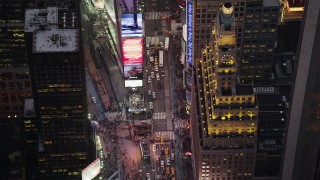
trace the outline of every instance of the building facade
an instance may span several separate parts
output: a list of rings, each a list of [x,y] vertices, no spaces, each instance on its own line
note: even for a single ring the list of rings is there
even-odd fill
[[[240,49],[240,57],[239,61],[241,62],[239,71],[241,83],[246,84],[254,83],[257,84],[264,84],[272,82],[275,78],[274,79],[273,66],[273,56],[276,42],[277,28],[279,22],[280,12],[280,5],[279,1],[275,0],[258,0],[256,1],[248,1],[246,4],[246,8],[244,21],[244,25],[242,31],[242,35],[238,35],[238,41],[241,42]]]
[[[282,180],[297,180],[301,179],[310,180],[320,179],[320,163],[319,154],[320,150],[319,145],[319,103],[319,94],[320,90],[319,81],[319,75],[318,67],[320,67],[320,50],[320,1],[316,0],[306,1],[305,12],[300,35],[300,39],[297,51],[297,60],[294,67],[295,77],[293,78],[292,97],[292,102],[290,109],[286,144],[282,170]]]
[[[28,1],[16,0],[4,0],[0,2],[0,73],[0,110],[0,118],[21,118],[23,115],[23,109],[24,99],[31,96],[31,86],[28,63],[26,44],[24,37],[24,9],[33,6],[33,3]]]
[[[197,179],[212,179],[216,180],[229,179],[237,180],[250,178],[254,175],[257,135],[256,135],[258,119],[257,120],[258,110],[252,85],[240,85],[237,81],[237,74],[238,68],[237,57],[236,24],[234,16],[234,7],[232,3],[224,3],[220,10],[218,10],[213,31],[213,38],[208,46],[202,51],[202,55],[200,59],[197,63],[197,90],[198,100],[197,102],[199,114],[201,121],[199,125],[200,136],[198,157],[200,162],[198,168],[199,173]],[[194,147],[197,142],[193,142]]]
[[[29,61],[34,99],[34,104],[36,119],[38,123],[39,141],[38,153],[39,175],[39,179],[80,179],[82,170],[93,160],[92,138],[90,124],[87,118],[86,88],[84,62],[82,52],[81,30],[79,4],[78,1],[47,1],[42,4],[40,9],[30,9],[26,10],[25,25],[25,30],[27,41],[29,44]]]

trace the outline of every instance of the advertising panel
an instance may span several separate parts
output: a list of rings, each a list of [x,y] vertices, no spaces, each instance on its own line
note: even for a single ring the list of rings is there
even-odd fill
[[[135,77],[142,78],[143,74],[143,69],[142,64],[133,64],[131,65],[125,65],[124,68],[124,77]]]
[[[192,65],[193,55],[193,5],[191,1],[188,1],[187,4],[187,61],[189,65]]]
[[[115,11],[114,0],[106,0],[106,8],[107,12],[112,20],[115,25],[116,23],[116,16]]]
[[[125,87],[142,87],[143,85],[143,80],[131,79],[133,80],[125,80]]]
[[[143,63],[143,38],[135,38],[127,39],[123,38],[122,40],[123,52],[123,58],[122,56],[123,61],[123,65],[127,65],[138,64],[142,65]]]
[[[186,74],[186,77],[185,81],[186,79],[186,83],[190,88],[192,85],[192,80],[191,76],[188,72],[184,73]]]
[[[83,169],[81,173],[82,173],[82,180],[91,180],[99,174],[101,170],[100,162],[100,158],[98,158],[95,160],[84,169]]]
[[[122,33],[122,37],[142,37],[142,14],[140,13],[127,13],[121,15],[121,23],[122,27],[121,31]]]

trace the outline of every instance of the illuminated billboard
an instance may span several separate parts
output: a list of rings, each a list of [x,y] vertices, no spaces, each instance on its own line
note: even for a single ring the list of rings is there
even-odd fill
[[[191,1],[188,1],[187,4],[187,61],[189,65],[192,65],[193,55],[193,5]]]
[[[98,158],[95,160],[84,169],[83,169],[81,173],[82,173],[82,180],[91,180],[99,174],[101,170],[100,158]]]
[[[124,83],[125,81],[125,87],[142,87],[143,85],[143,80],[133,79],[129,80],[125,80]]]
[[[121,22],[122,30],[121,28],[122,37],[142,37],[142,14],[140,13],[127,13],[121,15]]]
[[[143,71],[142,64],[133,64],[131,65],[125,65],[124,68],[124,77],[137,77],[142,78],[143,74]]]
[[[143,63],[143,38],[133,38],[127,39],[123,38],[122,41],[123,53],[122,58],[124,67],[126,65],[130,65],[137,64],[142,65]]]

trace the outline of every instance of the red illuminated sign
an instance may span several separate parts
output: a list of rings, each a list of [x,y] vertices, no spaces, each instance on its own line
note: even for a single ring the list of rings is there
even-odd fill
[[[129,39],[122,39],[123,51],[123,55],[122,57],[123,61],[123,65],[138,64],[143,64],[143,39],[141,38],[131,38]]]

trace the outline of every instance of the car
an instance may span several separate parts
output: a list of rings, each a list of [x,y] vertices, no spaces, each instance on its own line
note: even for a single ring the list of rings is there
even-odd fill
[[[173,177],[175,174],[175,170],[173,166],[171,169],[171,173]]]
[[[91,98],[94,104],[97,104],[98,102],[96,98],[94,97]]]
[[[151,78],[154,78],[155,76],[154,72],[151,72]]]
[[[154,64],[157,65],[158,65],[158,58],[156,56],[154,59]]]
[[[156,73],[156,78],[159,82],[160,79],[160,77],[159,73]]]
[[[165,75],[164,71],[161,71],[161,76],[164,77]]]
[[[150,62],[153,62],[154,60],[154,59],[151,55],[150,57]]]
[[[171,152],[171,159],[173,162],[175,158],[174,153],[175,152]]]
[[[161,167],[164,167],[164,160],[161,160]]]
[[[152,77],[148,76],[148,83],[151,83],[151,78]]]
[[[148,62],[147,64],[147,68],[151,68],[151,64]]]
[[[148,90],[148,95],[151,96],[152,95],[152,91],[150,90]]]
[[[160,47],[163,48],[164,46],[163,42],[160,42]]]
[[[150,173],[147,173],[146,176],[147,176],[147,180],[150,180],[151,178]]]
[[[156,144],[153,144],[153,151],[156,151]]]
[[[156,98],[156,93],[154,92],[153,91],[152,96],[155,100]]]
[[[165,155],[168,156],[169,152],[169,150],[167,146],[165,149]]]
[[[168,167],[166,167],[166,174],[169,175],[170,173],[170,168]]]
[[[171,166],[170,165],[170,160],[171,159],[167,158],[167,165]]]
[[[159,70],[158,65],[155,65],[154,70],[157,71]]]
[[[149,105],[150,109],[153,109],[153,103],[151,102],[149,102]]]
[[[156,163],[159,164],[160,162],[160,158],[158,156],[156,159]]]

